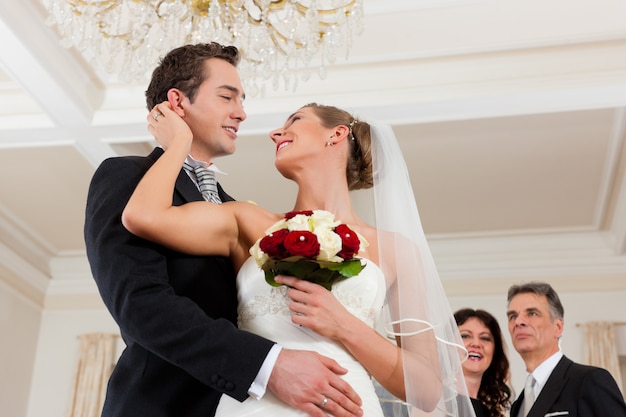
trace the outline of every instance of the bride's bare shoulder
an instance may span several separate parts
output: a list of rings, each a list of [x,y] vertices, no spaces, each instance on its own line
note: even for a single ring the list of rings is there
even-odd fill
[[[228,205],[232,209],[238,223],[240,230],[252,238],[257,236],[273,224],[283,218],[283,215],[272,212],[252,202],[235,201],[224,203],[224,205]]]

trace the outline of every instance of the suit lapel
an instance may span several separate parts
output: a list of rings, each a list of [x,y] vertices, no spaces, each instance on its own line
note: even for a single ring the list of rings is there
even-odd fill
[[[202,195],[189,176],[182,168],[176,180],[175,187],[175,192],[178,193],[181,198],[184,202],[203,201]]]
[[[175,193],[179,196],[183,203],[195,201],[203,201],[202,195],[188,175],[182,168],[175,183]],[[148,157],[154,161],[155,161],[165,152],[160,148],[155,148]]]
[[[527,417],[543,417],[550,409],[554,402],[559,396],[561,392],[567,383],[567,371],[573,362],[564,356],[563,356],[550,375],[529,413]]]
[[[175,184],[175,192],[181,199],[183,203],[197,201],[203,201],[203,197],[198,189],[184,169],[181,169]],[[235,201],[232,197],[226,193],[218,182],[218,192],[222,201]],[[162,148],[155,148],[148,157],[154,161],[156,161],[164,152]]]
[[[520,395],[513,403],[511,407],[510,417],[518,417],[519,411],[523,402],[524,395],[524,391],[522,391]]]
[[[220,197],[223,202],[231,201],[235,201],[235,199],[226,193],[221,186],[219,182],[217,184],[218,189],[218,193]]]

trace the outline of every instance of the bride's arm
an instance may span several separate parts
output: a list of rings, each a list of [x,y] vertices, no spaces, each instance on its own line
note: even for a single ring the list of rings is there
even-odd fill
[[[287,294],[292,301],[289,306],[290,310],[294,313],[291,318],[293,322],[308,328],[323,336],[340,342],[367,370],[373,377],[391,393],[402,400],[406,398],[404,382],[401,350],[343,307],[331,292],[318,285],[292,277],[278,276],[276,281],[291,287]]]
[[[159,109],[164,115],[159,118],[158,123],[161,134],[157,135],[152,125],[150,130],[166,150],[147,172],[137,186],[126,206],[122,216],[122,222],[129,231],[136,235],[182,252],[194,254],[230,255],[237,245],[238,229],[236,218],[237,204],[232,203],[219,205],[205,202],[190,203],[179,206],[172,206],[172,196],[176,181],[184,161],[190,150],[192,139],[192,133],[185,122],[165,105],[160,105]]]
[[[392,394],[402,400],[407,402],[404,368],[409,367],[412,377],[419,376],[419,392],[411,394],[412,399],[417,399],[422,410],[431,411],[437,404],[441,395],[441,379],[434,359],[430,355],[436,352],[437,347],[432,331],[413,337],[410,348],[404,350],[387,340],[372,328],[345,309],[332,293],[318,285],[292,277],[278,276],[276,281],[292,288],[287,293],[292,301],[289,306],[292,313],[292,322],[306,327],[325,337],[338,341],[355,357],[380,384]],[[403,361],[409,361],[407,365],[403,367]]]

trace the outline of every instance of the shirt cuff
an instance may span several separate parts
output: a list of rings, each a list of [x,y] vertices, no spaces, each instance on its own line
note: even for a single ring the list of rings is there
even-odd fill
[[[273,369],[277,360],[279,354],[282,348],[276,344],[271,347],[255,379],[248,390],[248,394],[253,398],[258,400],[262,398],[266,391],[268,382]]]

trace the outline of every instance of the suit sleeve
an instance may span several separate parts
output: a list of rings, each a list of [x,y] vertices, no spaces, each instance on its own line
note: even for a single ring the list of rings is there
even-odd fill
[[[622,395],[615,380],[607,370],[602,368],[593,368],[585,377],[581,386],[578,409],[578,415],[583,416],[589,416],[602,417],[606,416],[619,417],[626,417],[626,406]]]
[[[103,301],[119,326],[127,344],[137,343],[152,353],[184,370],[202,383],[241,401],[247,397],[247,391],[273,343],[256,335],[239,330],[228,320],[221,318],[211,318],[190,298],[177,295],[170,283],[168,273],[168,250],[132,235],[121,225],[121,213],[137,183],[149,166],[148,159],[113,158],[103,162],[94,175],[89,190],[86,209],[85,236],[88,259]],[[214,278],[209,270],[201,272],[209,279]]]

